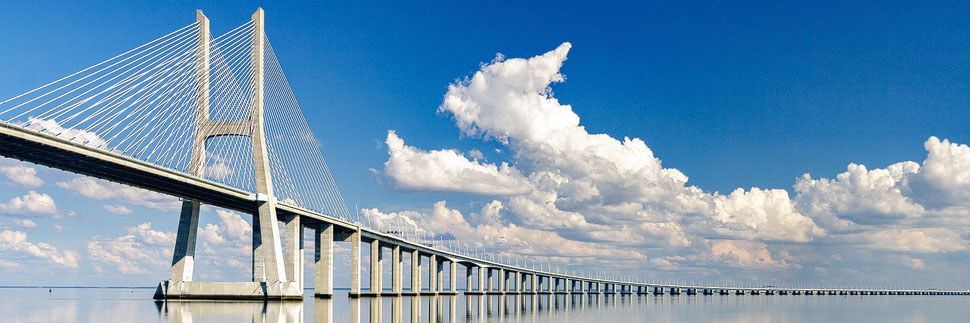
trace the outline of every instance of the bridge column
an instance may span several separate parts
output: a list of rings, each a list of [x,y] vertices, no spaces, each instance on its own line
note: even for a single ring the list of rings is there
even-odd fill
[[[377,239],[371,242],[370,277],[370,292],[379,294],[382,290],[382,270],[383,266],[382,255],[380,243]]]
[[[504,268],[500,268],[498,269],[499,273],[498,292],[504,293],[506,291],[505,288],[507,276],[506,278],[506,272]]]
[[[492,268],[486,268],[487,278],[487,287],[486,291],[492,291],[493,289],[493,272]]]
[[[467,263],[466,262],[465,268],[466,266],[466,293],[470,291],[473,291],[473,269],[474,267]]]
[[[450,269],[449,273],[450,277],[450,283],[449,281],[450,287],[450,291],[456,293],[457,293],[457,264],[454,260],[450,260]]]
[[[429,292],[434,293],[438,292],[437,277],[438,267],[438,263],[436,255],[432,254],[429,257]]]
[[[420,254],[418,250],[414,250],[410,253],[412,254],[411,261],[411,292],[415,293],[419,293],[421,290],[421,277],[420,258]]]
[[[197,238],[198,220],[200,207],[200,203],[195,201],[183,201],[177,234],[177,237],[169,280],[171,284],[182,281],[192,281],[194,269],[194,257]]]
[[[351,242],[351,289],[350,296],[358,296],[360,293],[361,282],[360,284],[360,270],[361,262],[360,258],[361,246],[361,236],[360,231],[355,231],[348,236],[348,240]]]
[[[521,294],[526,292],[526,281],[529,275],[521,272],[518,274],[519,278],[518,286],[518,290]]]
[[[534,273],[532,274],[531,275],[531,288],[530,292],[535,295],[538,291],[538,276]]]
[[[334,228],[332,224],[328,223],[324,223],[315,228],[315,235],[314,233],[315,245],[314,288],[314,296],[327,297],[331,297],[333,292],[333,256]]]
[[[479,291],[483,293],[487,291],[486,279],[486,275],[487,277],[489,271],[487,267],[478,266],[479,277],[478,282],[478,287]]]
[[[444,260],[440,259],[439,258],[436,267],[436,275],[435,275],[437,280],[436,284],[437,288],[436,292],[441,292],[445,290],[444,281]]]
[[[301,217],[298,215],[288,215],[285,217],[284,232],[285,230],[284,238],[286,251],[285,256],[285,267],[287,279],[292,282],[302,291],[303,287],[304,259],[304,240],[303,227],[301,223]]]
[[[402,278],[403,265],[402,264],[401,249],[400,245],[394,245],[392,249],[392,292],[399,296],[402,292],[402,287],[403,283]]]

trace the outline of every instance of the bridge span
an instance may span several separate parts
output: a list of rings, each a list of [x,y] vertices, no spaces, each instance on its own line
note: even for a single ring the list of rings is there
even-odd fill
[[[122,55],[32,91],[0,103],[0,155],[175,196],[183,200],[170,276],[157,286],[156,299],[302,299],[304,283],[304,228],[312,229],[314,235],[313,284],[316,297],[332,297],[334,282],[334,242],[350,242],[351,250],[350,275],[351,297],[458,294],[457,281],[464,278],[467,294],[519,294],[788,295],[970,295],[968,290],[743,287],[666,284],[582,276],[488,260],[460,248],[430,244],[398,232],[379,232],[350,217],[315,143],[298,143],[310,130],[292,136],[270,126],[307,127],[277,64],[264,32],[264,12],[259,8],[250,21],[220,37],[209,35],[209,20],[199,11],[195,23],[143,46],[128,56]],[[202,282],[193,280],[195,249],[199,208],[202,203],[253,215],[253,278],[244,282]],[[209,172],[215,160],[249,170],[227,180]],[[362,245],[369,244],[369,286],[365,290],[361,283]],[[390,252],[391,281],[385,286],[382,274],[385,250]],[[410,288],[404,289],[404,255],[410,255]],[[165,54],[166,47],[173,47],[186,54]],[[224,143],[225,137],[242,138],[241,142]],[[287,152],[300,152],[294,162]],[[424,270],[428,272],[428,282],[421,281]]]

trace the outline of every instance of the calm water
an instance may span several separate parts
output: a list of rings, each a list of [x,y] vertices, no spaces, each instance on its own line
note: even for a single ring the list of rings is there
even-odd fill
[[[651,321],[718,322],[807,322],[830,321],[861,322],[970,322],[970,296],[877,296],[737,295],[656,296],[652,295],[570,296],[559,295],[523,296],[460,296],[372,298],[350,299],[346,291],[338,291],[333,299],[314,299],[310,289],[304,302],[207,302],[203,301],[157,302],[150,300],[154,289],[55,289],[53,293],[37,288],[0,288],[0,321],[5,322],[341,322],[643,322]]]

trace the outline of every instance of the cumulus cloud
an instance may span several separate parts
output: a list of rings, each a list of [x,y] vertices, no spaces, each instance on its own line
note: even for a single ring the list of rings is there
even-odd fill
[[[915,217],[924,213],[923,207],[902,194],[901,184],[907,176],[919,172],[919,164],[912,162],[901,162],[890,166],[885,169],[874,169],[870,171],[863,165],[849,164],[846,172],[837,175],[835,179],[812,179],[808,173],[797,179],[795,186],[799,207],[817,215],[830,226],[836,228],[845,228],[851,226],[838,220],[848,220],[858,224],[877,224],[893,222],[908,217]]]
[[[7,166],[0,165],[0,173],[3,173],[9,180],[22,185],[30,187],[39,187],[45,182],[37,176],[37,171],[34,167],[30,167],[22,164],[15,164],[17,165]]]
[[[20,231],[3,230],[0,234],[0,253],[11,255],[2,257],[8,259],[15,257],[25,256],[29,258],[43,260],[53,264],[73,269],[77,267],[77,252],[74,250],[67,250],[59,251],[56,247],[44,242],[32,243],[27,240],[27,234]]]
[[[29,117],[27,122],[23,126],[28,129],[53,135],[60,138],[94,147],[102,148],[106,148],[107,142],[98,136],[96,133],[83,130],[64,128],[56,121],[52,119],[42,119],[33,117]]]
[[[651,251],[649,263],[662,268],[714,268],[722,266],[768,270],[800,270],[800,261],[818,261],[819,250],[833,246],[862,247],[884,253],[923,254],[965,251],[970,230],[970,147],[931,137],[924,143],[928,156],[922,163],[905,161],[882,168],[869,168],[860,164],[848,164],[847,171],[830,178],[804,175],[794,180],[793,193],[777,188],[738,188],[728,194],[709,192],[688,184],[688,177],[678,169],[666,167],[642,139],[589,133],[573,109],[556,98],[550,86],[566,80],[560,71],[572,44],[565,43],[550,52],[530,58],[506,58],[499,55],[470,77],[450,85],[438,111],[452,117],[462,137],[499,142],[508,153],[508,162],[483,163],[484,155],[474,149],[464,154],[454,150],[426,150],[408,145],[391,130],[385,142],[390,156],[380,175],[401,190],[445,191],[487,195],[491,209],[463,216],[440,202],[430,214],[410,211],[383,213],[373,209],[363,213],[379,226],[392,222],[465,237],[495,237],[495,233],[514,228],[521,234],[552,232],[566,244],[609,245],[617,251]],[[918,259],[894,263],[912,268],[922,267]],[[852,261],[852,257],[826,257],[839,262]],[[826,262],[825,267],[841,266]]]
[[[919,171],[909,177],[907,193],[915,200],[925,207],[937,209],[953,206],[970,206],[970,147],[964,144],[952,143],[945,139],[941,140],[934,136],[930,138],[923,144],[928,154]]]
[[[412,227],[415,231],[407,232],[413,237],[452,240],[456,237],[461,237],[457,242],[449,245],[459,248],[472,248],[463,250],[473,253],[482,250],[491,250],[514,251],[514,255],[527,255],[545,260],[554,259],[568,259],[572,262],[579,263],[597,260],[608,260],[637,261],[647,259],[643,253],[631,250],[625,250],[606,244],[576,241],[565,238],[554,232],[527,228],[511,223],[502,223],[500,213],[505,209],[500,201],[493,201],[485,205],[481,210],[466,217],[460,211],[448,208],[445,201],[435,203],[430,213],[407,211],[386,213],[375,208],[361,210],[361,214],[375,223],[403,223],[405,228]],[[473,219],[477,224],[470,223],[468,219]]]
[[[444,150],[424,151],[408,145],[393,131],[389,131],[386,140],[390,157],[386,163],[384,173],[392,179],[396,188],[408,190],[449,191],[483,194],[504,195],[528,192],[529,188],[520,172],[506,163],[500,165],[486,164],[470,160],[455,150]]]
[[[36,215],[49,214],[57,214],[57,208],[55,202],[49,195],[35,192],[36,191],[29,191],[27,195],[12,198],[12,199],[5,203],[0,203],[0,212],[12,214],[32,214]]]
[[[150,221],[136,226],[127,228],[127,234],[116,238],[103,238],[97,235],[88,241],[87,248],[93,264],[97,272],[103,272],[108,268],[116,269],[122,273],[128,274],[147,273],[146,265],[160,267],[170,264],[176,236],[174,232],[165,232],[152,229]]]
[[[130,186],[101,180],[88,177],[79,176],[69,180],[56,183],[57,187],[73,191],[83,196],[99,200],[117,200],[133,204],[161,210],[169,211],[178,210],[180,207],[180,203],[177,198],[154,192]]]
[[[783,240],[799,242],[806,242],[817,236],[824,234],[824,230],[816,226],[812,220],[796,211],[786,191],[778,189],[764,190],[753,188],[747,192],[740,188],[728,195],[716,195],[714,220],[719,223],[712,228],[717,232],[730,236],[737,236],[750,239]]]
[[[721,240],[713,242],[711,252],[714,257],[721,258],[724,263],[740,267],[761,267],[785,269],[791,266],[782,259],[774,259],[766,244],[757,241],[735,240]]]
[[[252,232],[252,228],[250,224],[237,213],[223,210],[215,210],[219,219],[219,223],[210,223],[199,229],[198,235],[201,241],[201,253],[211,257],[216,255],[229,257],[236,263],[243,264],[236,257],[245,256],[251,254]]]
[[[863,246],[874,249],[880,249],[898,251],[922,253],[931,253],[961,251],[967,250],[967,241],[962,238],[958,232],[943,228],[902,228],[898,229],[889,229],[850,234],[846,235],[847,239],[860,242]]]
[[[646,143],[637,138],[616,139],[606,134],[593,134],[588,132],[570,105],[560,103],[551,90],[550,85],[566,80],[560,72],[571,46],[568,42],[549,52],[527,59],[498,57],[468,79],[450,86],[438,111],[452,115],[463,135],[497,141],[507,146],[513,154],[515,181],[509,181],[511,188],[530,188],[519,191],[506,190],[509,215],[518,224],[545,230],[568,230],[570,238],[591,242],[664,243],[672,247],[690,244],[678,217],[700,215],[704,220],[691,219],[691,227],[698,228],[695,234],[750,239],[795,241],[804,242],[824,233],[813,221],[796,210],[786,191],[753,189],[749,192],[738,191],[726,196],[708,194],[696,187],[687,185],[688,177],[675,168],[665,168]],[[501,168],[492,166],[489,176],[471,176],[452,170],[473,168],[465,165],[483,166],[451,150],[427,151],[405,145],[392,132],[387,141],[391,157],[385,165],[385,175],[399,182],[405,181],[409,189],[474,192],[463,187],[484,183],[494,183]],[[658,227],[668,231],[659,240],[653,233],[638,230]],[[444,159],[443,154],[458,162],[430,162]],[[462,183],[444,186],[437,183]],[[630,222],[646,222],[645,226]]]
[[[112,213],[124,215],[131,214],[132,210],[123,205],[104,205],[103,208],[108,211]]]
[[[170,264],[177,234],[172,231],[165,231],[154,229],[151,222],[148,222],[126,228],[127,233],[115,238],[96,236],[88,241],[87,247],[96,271],[100,273],[110,273],[115,271],[126,274],[142,274],[156,272],[167,269]],[[197,230],[196,266],[209,265],[212,270],[207,277],[218,278],[222,275],[222,268],[226,265],[240,269],[249,269],[249,264],[239,259],[251,254],[251,227],[239,214],[223,210],[216,210],[219,221],[215,223],[208,223]]]

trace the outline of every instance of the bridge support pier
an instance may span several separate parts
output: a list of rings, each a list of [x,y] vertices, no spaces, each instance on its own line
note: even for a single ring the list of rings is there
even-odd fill
[[[402,275],[403,267],[401,253],[401,245],[394,245],[392,249],[392,290],[391,294],[394,296],[400,296],[403,291],[403,282]]]
[[[420,258],[420,254],[418,250],[412,250],[411,253],[411,286],[410,291],[407,295],[419,295],[421,288],[421,273]]]
[[[316,228],[314,237],[315,241],[314,291],[315,297],[332,297],[333,291],[333,256],[334,228],[333,224],[325,223]]]

